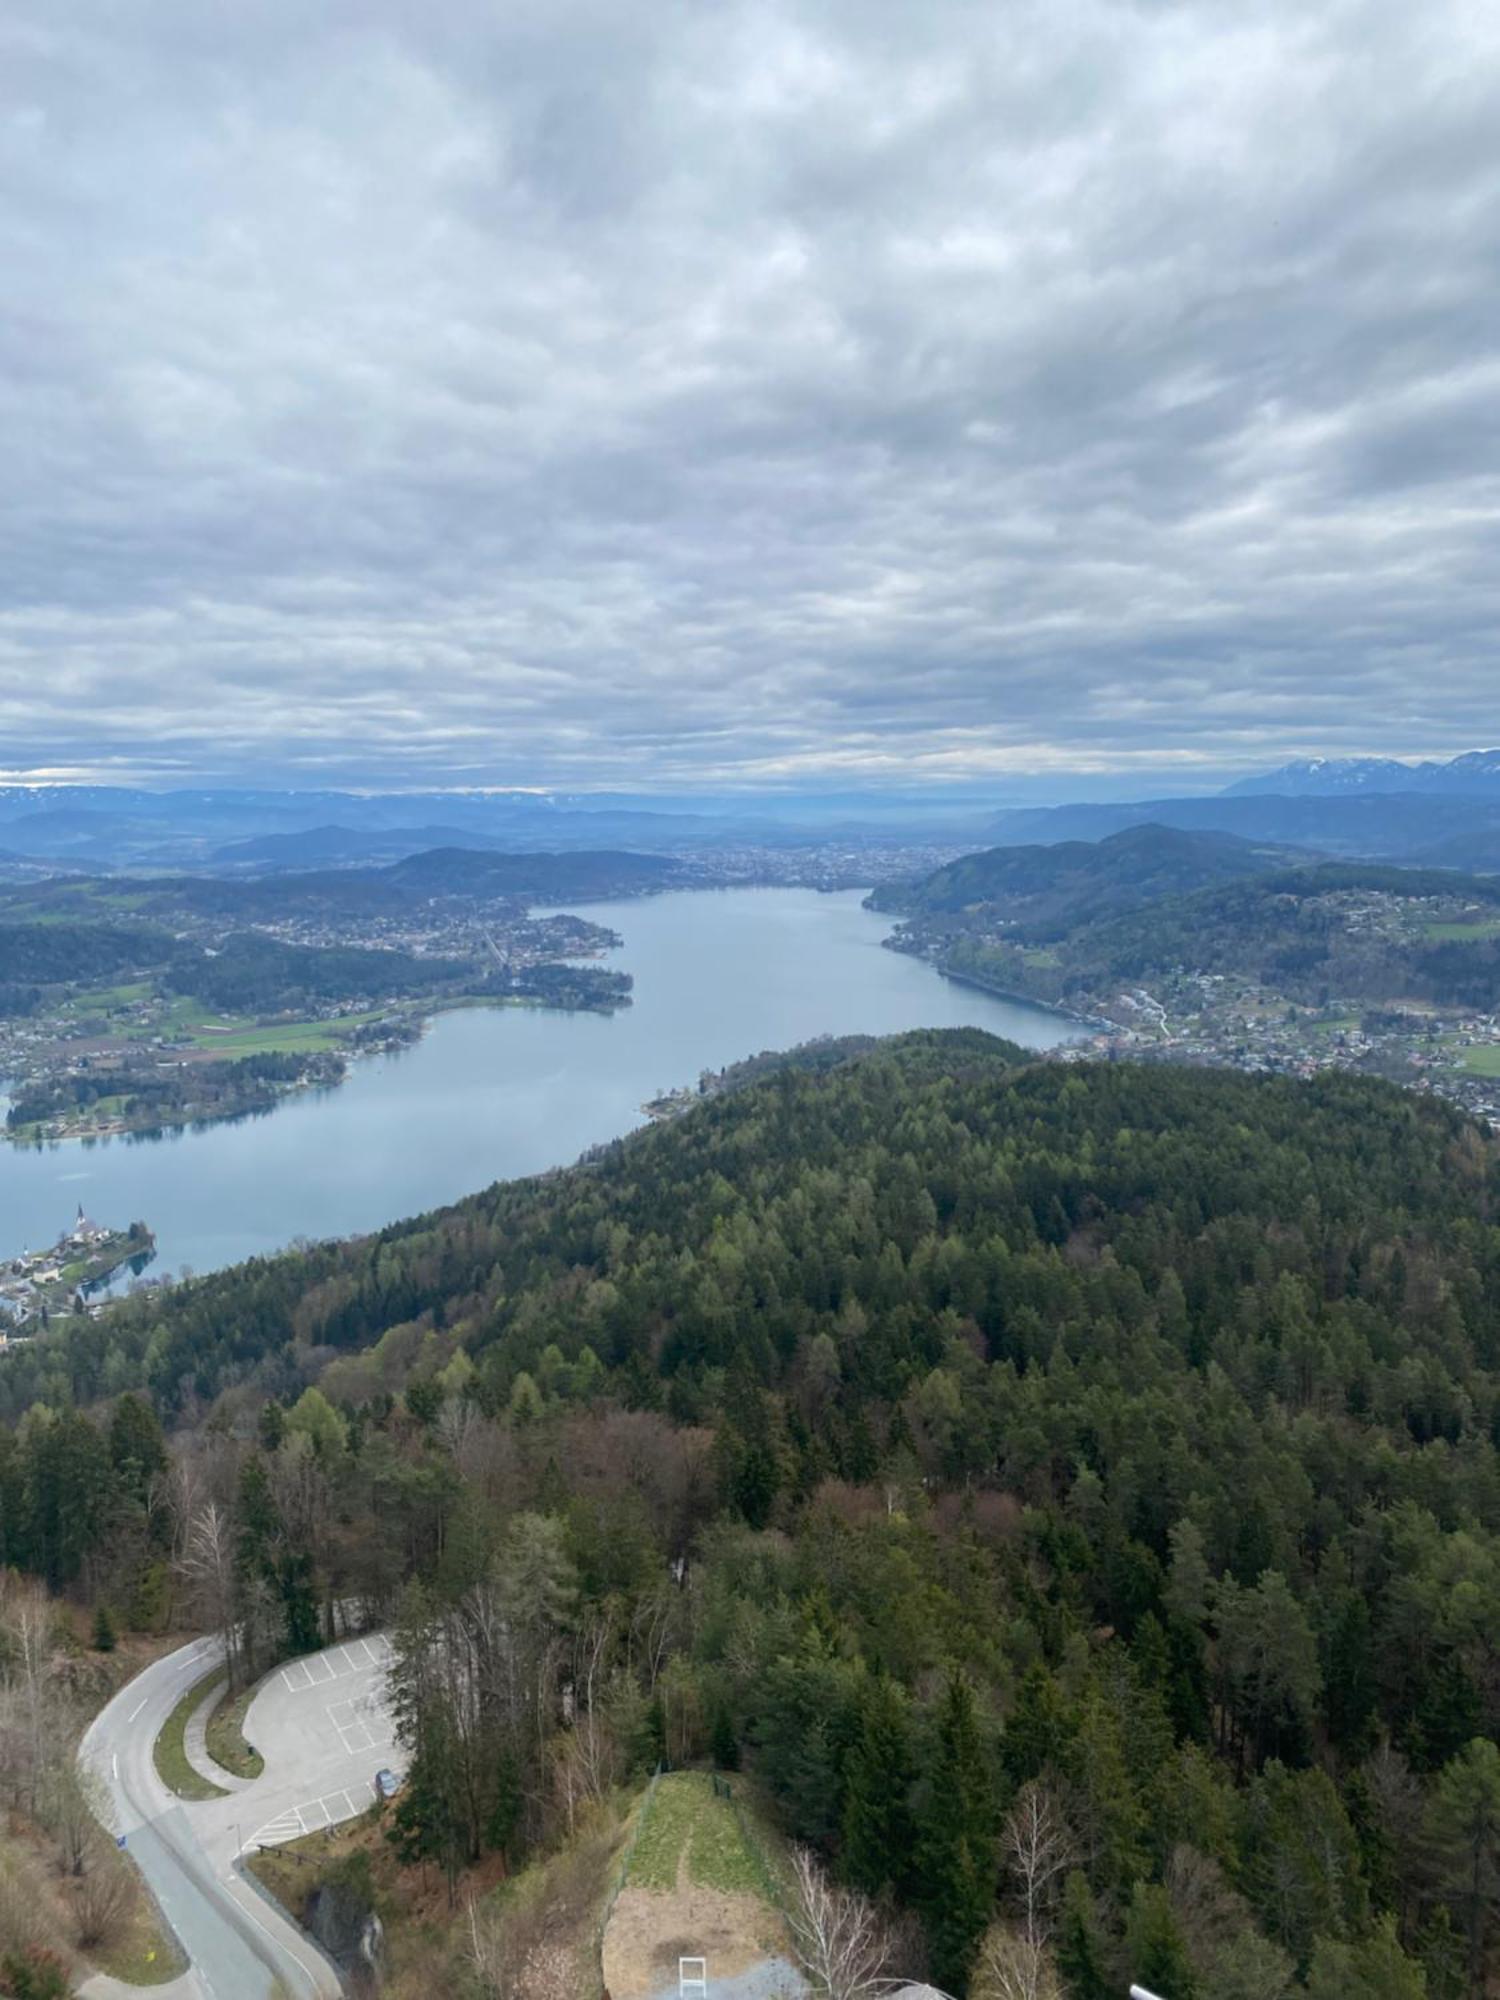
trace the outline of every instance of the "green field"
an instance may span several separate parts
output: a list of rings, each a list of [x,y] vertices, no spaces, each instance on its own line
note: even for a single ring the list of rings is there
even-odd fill
[[[1463,1051],[1464,1067],[1472,1073],[1487,1076],[1500,1076],[1500,1044],[1488,1044],[1471,1047]]]
[[[249,1023],[219,1032],[204,1029],[193,1032],[191,1038],[197,1048],[233,1057],[267,1053],[301,1053],[322,1051],[338,1047],[342,1029],[350,1023],[312,1022],[303,1021],[264,1026]]]
[[[1358,1017],[1348,1016],[1309,1024],[1311,1032],[1325,1036],[1330,1036],[1355,1032],[1361,1027]]]
[[[688,1880],[702,1887],[758,1895],[765,1894],[765,1876],[746,1844],[731,1804],[714,1795],[710,1775],[698,1772],[665,1774],[657,1783],[628,1870],[629,1886],[662,1889],[675,1888],[682,1856],[686,1851]]]
[[[193,1028],[191,1038],[197,1047],[236,1056],[264,1053],[303,1053],[338,1049],[351,1030],[391,1016],[393,1008],[384,1008],[343,1015],[334,1019],[278,1022],[260,1024],[250,1021],[220,1023],[217,1033],[205,1025]]]
[[[96,988],[76,995],[69,1003],[72,1012],[79,1015],[91,1014],[106,1015],[120,1009],[135,1005],[149,998],[153,990],[149,982],[139,981],[108,987]]]
[[[1500,917],[1472,922],[1433,922],[1425,926],[1424,935],[1428,940],[1440,942],[1472,942],[1486,940],[1500,935]]]

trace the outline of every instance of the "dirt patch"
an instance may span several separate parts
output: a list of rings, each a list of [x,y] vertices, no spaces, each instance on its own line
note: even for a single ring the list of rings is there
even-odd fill
[[[676,1992],[680,1956],[706,1957],[711,1982],[738,1976],[767,1959],[783,1957],[789,1945],[780,1919],[765,1903],[753,1895],[715,1890],[689,1884],[681,1878],[673,1891],[626,1887],[617,1900],[603,1939],[603,1980],[612,2000],[646,2000],[666,1989]]]

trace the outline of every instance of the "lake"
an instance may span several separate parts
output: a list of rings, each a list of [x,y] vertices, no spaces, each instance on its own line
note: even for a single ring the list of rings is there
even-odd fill
[[[613,1016],[508,1008],[470,1008],[438,1017],[420,1044],[397,1054],[353,1063],[342,1087],[297,1098],[265,1116],[193,1130],[24,1150],[0,1144],[0,1254],[52,1242],[80,1203],[96,1221],[118,1227],[140,1218],[156,1231],[159,1254],[154,1271],[207,1270],[277,1249],[296,1239],[357,1233],[455,1199],[490,1183],[559,1165],[641,1123],[644,1100],[743,1057],[827,1034],[885,1033],[920,1027],[977,1026],[1040,1049],[1083,1032],[1061,1017],[950,982],[917,960],[881,948],[892,922],[861,908],[861,892],[737,889],[592,905],[586,913],[626,939],[609,961],[635,975],[634,1005]]]

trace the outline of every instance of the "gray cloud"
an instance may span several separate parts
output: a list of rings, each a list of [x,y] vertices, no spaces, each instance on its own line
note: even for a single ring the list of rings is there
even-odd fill
[[[469,0],[243,8],[23,1],[0,28],[0,767],[141,775],[590,784],[1139,770],[1201,784],[1211,772],[1329,748],[1438,755],[1496,739],[1494,639],[1500,619],[1500,15],[1460,3],[1154,7],[1102,0],[823,0],[479,7]]]

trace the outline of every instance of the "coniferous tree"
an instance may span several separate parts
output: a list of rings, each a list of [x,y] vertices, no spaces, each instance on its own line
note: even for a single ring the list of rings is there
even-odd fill
[[[1130,1981],[1146,1987],[1162,2000],[1196,2000],[1200,1989],[1166,1891],[1160,1884],[1140,1882],[1135,1885],[1125,1926],[1125,1949]]]
[[[923,1912],[935,1980],[945,1991],[965,1995],[980,1939],[992,1915],[997,1867],[995,1814],[987,1751],[979,1727],[973,1689],[964,1675],[950,1674],[936,1714],[934,1748],[928,1766],[917,1840],[918,1899]]]
[[[910,1705],[898,1684],[882,1675],[873,1677],[861,1703],[858,1735],[846,1761],[841,1853],[842,1872],[854,1887],[873,1896],[908,1879],[913,1845],[913,1829],[909,1801],[912,1782]]]
[[[1069,2000],[1118,2000],[1120,1985],[1113,1972],[1107,1939],[1086,1874],[1075,1869],[1066,1880],[1053,1953]]]

